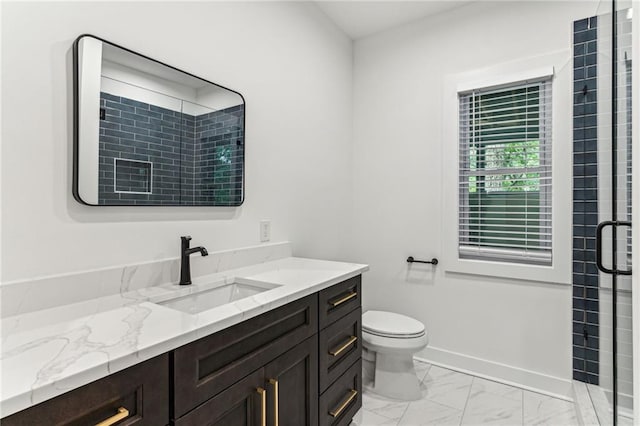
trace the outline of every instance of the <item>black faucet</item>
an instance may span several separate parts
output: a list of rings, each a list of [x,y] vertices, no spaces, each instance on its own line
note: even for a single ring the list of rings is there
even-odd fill
[[[192,284],[191,278],[190,261],[190,255],[199,251],[202,256],[207,256],[208,254],[207,250],[202,246],[191,248],[189,247],[190,245],[191,236],[181,236],[181,260],[180,285],[188,285]]]

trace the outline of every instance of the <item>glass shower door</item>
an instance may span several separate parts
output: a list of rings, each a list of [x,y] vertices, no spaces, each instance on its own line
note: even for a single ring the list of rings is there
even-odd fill
[[[608,12],[599,14],[598,47],[598,164],[598,223],[596,239],[597,266],[599,270],[600,356],[600,389],[604,391],[608,406],[603,409],[598,407],[597,389],[593,389],[592,397],[601,424],[632,425],[633,401],[632,342],[632,312],[631,259],[632,251],[631,228],[632,198],[632,48],[632,2],[614,1],[607,3]]]

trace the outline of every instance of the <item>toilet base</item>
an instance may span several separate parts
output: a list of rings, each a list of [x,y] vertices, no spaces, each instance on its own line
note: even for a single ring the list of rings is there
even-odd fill
[[[385,397],[407,401],[419,400],[422,396],[422,391],[419,380],[415,371],[413,360],[412,353],[383,353],[377,352],[375,362],[374,384],[370,389],[374,392]]]

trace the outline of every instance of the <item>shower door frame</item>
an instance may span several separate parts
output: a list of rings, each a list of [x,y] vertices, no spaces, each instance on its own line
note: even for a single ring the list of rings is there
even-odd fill
[[[633,392],[633,415],[635,424],[640,424],[640,301],[640,274],[633,274],[632,279],[632,306],[633,340],[633,369],[634,373]],[[640,70],[636,68],[632,73],[632,177],[633,182],[640,183],[640,100],[638,94],[640,86]],[[640,1],[633,0],[632,33],[633,42],[632,47],[633,57],[637,64],[640,57]],[[640,226],[632,227],[632,265],[640,265]],[[640,192],[636,185],[636,190],[632,191],[632,206],[640,206]],[[636,207],[632,211],[632,221],[640,225],[640,208]]]

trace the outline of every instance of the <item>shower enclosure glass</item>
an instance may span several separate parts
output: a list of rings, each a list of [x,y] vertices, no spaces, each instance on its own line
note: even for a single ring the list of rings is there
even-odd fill
[[[601,3],[598,15],[597,40],[597,96],[597,165],[598,192],[597,199],[598,225],[596,239],[597,248],[599,320],[599,386],[590,385],[589,390],[601,424],[632,425],[633,402],[632,341],[632,308],[631,263],[632,247],[631,232],[632,194],[632,22],[632,1],[609,1]]]

